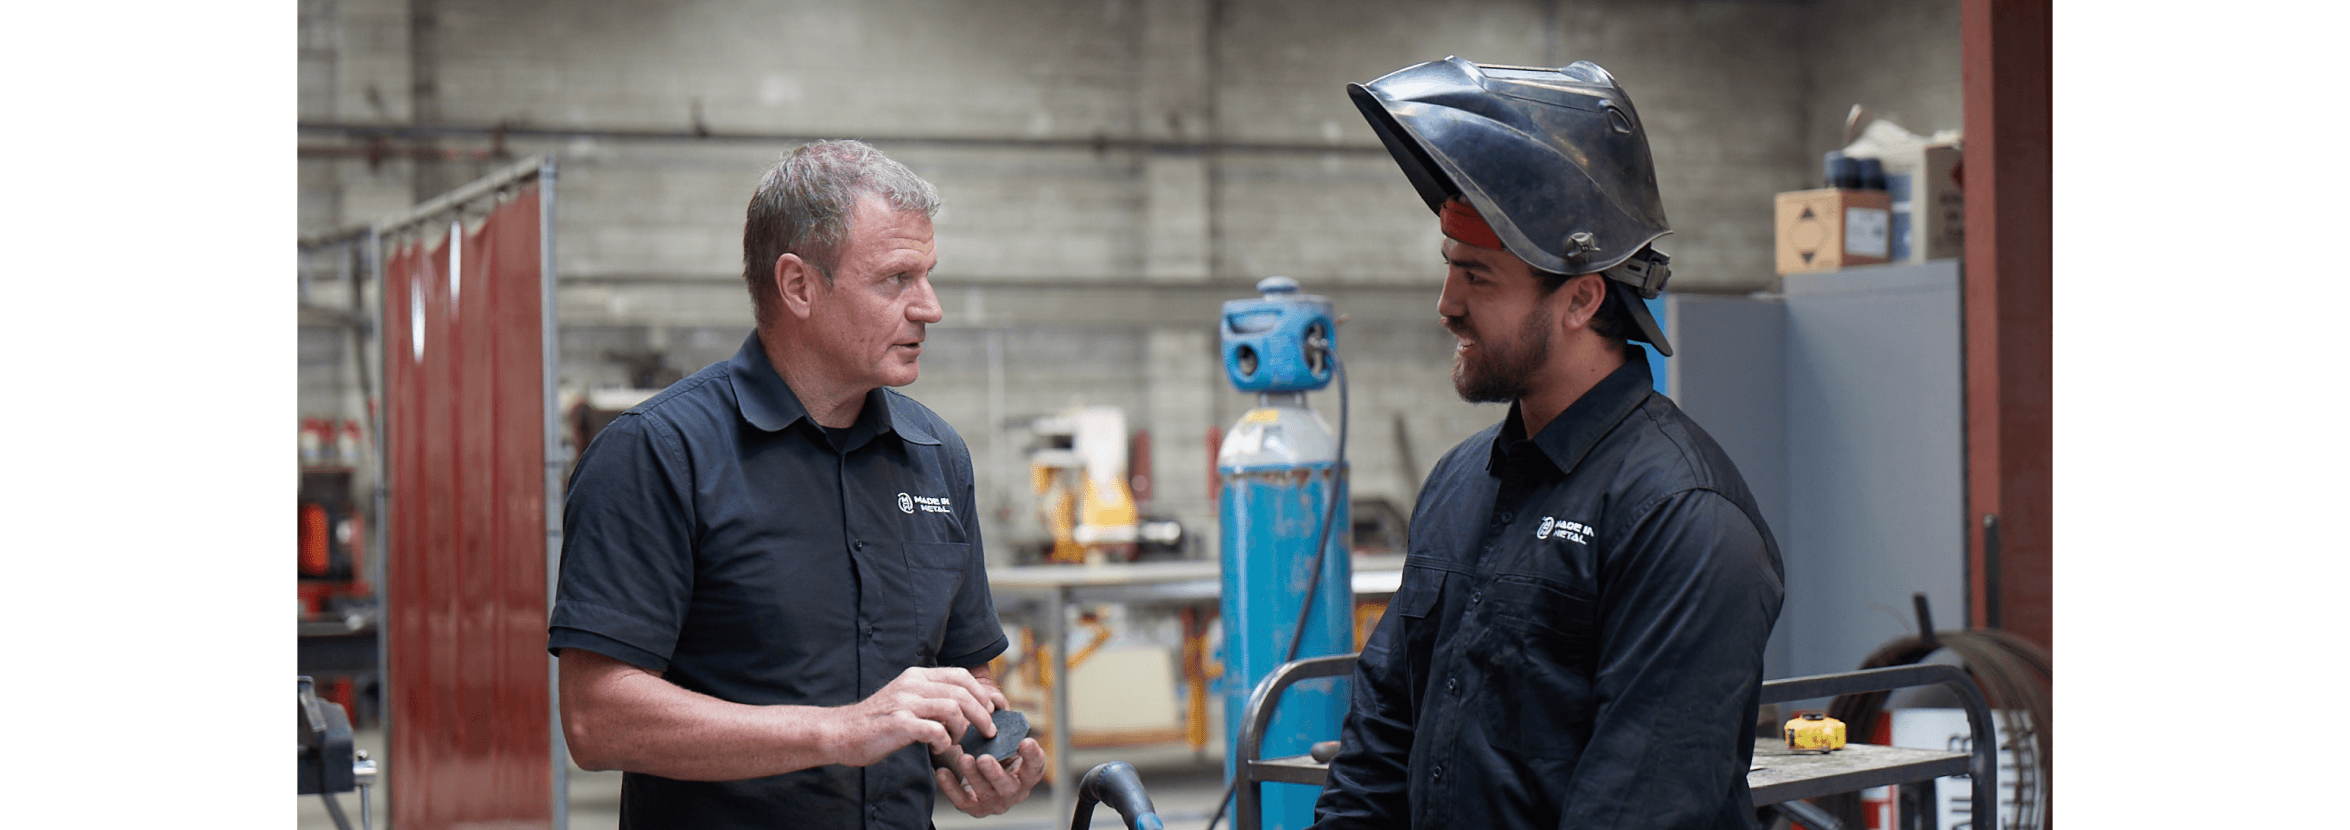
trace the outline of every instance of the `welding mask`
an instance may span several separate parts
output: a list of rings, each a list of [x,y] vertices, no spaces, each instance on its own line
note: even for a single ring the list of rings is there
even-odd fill
[[[1605,70],[1585,60],[1558,69],[1481,64],[1450,57],[1401,69],[1366,84],[1348,84],[1349,94],[1432,212],[1453,194],[1461,197],[1483,217],[1509,252],[1540,270],[1571,275],[1602,273],[1635,326],[1628,339],[1646,341],[1668,357],[1673,352],[1642,300],[1657,297],[1669,278],[1668,258],[1650,245],[1669,232],[1643,127],[1628,95]]]

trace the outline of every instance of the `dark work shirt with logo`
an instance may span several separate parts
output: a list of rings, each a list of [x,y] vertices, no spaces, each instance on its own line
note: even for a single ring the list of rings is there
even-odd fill
[[[1541,828],[1746,828],[1756,824],[1745,776],[1752,756],[1764,647],[1784,597],[1780,553],[1739,473],[1717,444],[1653,386],[1646,362],[1634,357],[1527,440],[1514,405],[1503,422],[1455,446],[1433,470],[1414,510],[1404,580],[1358,662],[1341,746],[1317,805],[1317,828],[1420,827]]]
[[[866,698],[911,666],[977,667],[1007,648],[987,587],[968,450],[959,436],[930,410],[891,389],[874,389],[853,426],[828,430],[816,424],[773,368],[754,333],[731,360],[706,367],[612,421],[582,454],[567,494],[558,594],[549,623],[549,651],[584,648],[656,672],[685,689],[740,703],[841,706]],[[824,766],[771,777],[729,782],[690,782],[628,772],[622,781],[621,828],[914,828],[930,826],[934,792],[925,747],[916,743],[869,767]]]

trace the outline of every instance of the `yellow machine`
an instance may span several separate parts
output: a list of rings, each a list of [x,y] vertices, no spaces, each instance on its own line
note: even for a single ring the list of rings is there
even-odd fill
[[[1035,424],[1035,431],[1057,445],[1031,454],[1032,487],[1038,498],[1039,517],[1053,537],[1053,548],[1047,560],[1056,563],[1098,562],[1110,558],[1131,559],[1140,524],[1137,507],[1128,482],[1128,437],[1124,412],[1114,407],[1079,408],[1062,417],[1042,419]]]
[[[1828,717],[1819,712],[1806,712],[1786,722],[1784,734],[1787,748],[1791,750],[1808,750],[1826,752],[1843,748],[1846,743],[1846,725],[1840,720]]]

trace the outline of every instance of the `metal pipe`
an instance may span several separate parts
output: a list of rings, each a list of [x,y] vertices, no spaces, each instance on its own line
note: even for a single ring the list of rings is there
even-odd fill
[[[394,591],[388,579],[390,553],[388,546],[391,501],[395,472],[389,458],[392,432],[388,413],[381,413],[384,399],[380,398],[370,406],[375,431],[372,450],[376,473],[373,502],[375,515],[370,539],[375,548],[369,560],[376,600],[378,633],[375,640],[380,727],[383,731],[387,752],[399,745],[394,700],[394,673],[390,658],[389,640],[394,636],[391,617]],[[376,347],[371,359],[388,392],[388,350],[382,339],[388,327],[391,304],[384,295],[387,276],[382,233],[371,223],[365,229],[371,279],[377,298],[374,314]]]
[[[558,286],[556,267],[556,160],[551,156],[540,156],[537,176],[539,188],[542,321],[543,487],[546,539],[546,602],[550,613],[556,598],[562,541],[562,494],[565,468],[561,437],[562,415],[559,404],[559,340],[556,293]],[[546,657],[553,798],[551,830],[568,830],[568,754],[561,721],[558,659],[551,655]]]
[[[375,226],[379,234],[387,235],[461,208],[466,204],[537,176],[550,164],[550,157],[542,154],[529,157],[418,205],[410,210],[379,221]],[[551,262],[541,266],[551,268]]]
[[[297,248],[302,249],[316,249],[340,243],[356,243],[368,241],[372,229],[372,225],[360,224],[297,236]]]
[[[2001,558],[1999,521],[1997,514],[1986,514],[1982,517],[1984,562],[1984,628],[2000,629],[2002,625],[2001,592]]]
[[[1227,792],[1237,792],[1219,799],[1216,816],[1211,817],[1209,827],[1213,828],[1225,805],[1230,804],[1235,811],[1234,826],[1246,830],[1256,826],[1262,811],[1261,779],[1255,777],[1250,764],[1258,760],[1265,734],[1274,716],[1274,702],[1289,686],[1306,679],[1351,675],[1358,654],[1350,653],[1291,661],[1266,676],[1253,688],[1247,705],[1240,716],[1244,719],[1235,753],[1234,776]]]
[[[1067,637],[1066,616],[1071,600],[1069,585],[1055,587],[1055,597],[1045,615],[1043,635],[1046,653],[1050,653],[1052,674],[1047,680],[1050,690],[1051,722],[1046,749],[1050,754],[1053,776],[1051,790],[1053,816],[1072,814],[1076,782],[1071,780],[1070,735],[1073,724],[1070,716],[1069,673],[1070,667],[1066,645]]]
[[[369,140],[388,139],[419,141],[452,137],[480,137],[492,139],[597,140],[658,142],[719,142],[769,145],[806,143],[837,137],[829,135],[589,127],[538,127],[505,123],[490,125],[449,123],[429,124],[377,124],[350,122],[306,121],[297,124],[298,132],[309,134],[336,134]],[[869,136],[862,139],[876,145],[962,149],[1137,151],[1174,155],[1229,153],[1386,155],[1385,147],[1371,143],[1325,143],[1282,141],[1173,140],[1117,137],[1100,132],[1089,137],[1031,138],[1012,136],[929,136],[921,135]]]
[[[297,148],[297,158],[354,159],[366,159],[372,163],[392,159],[420,161],[489,161],[507,152],[500,146],[478,150],[463,150],[425,147],[391,148],[380,138],[365,146],[335,145],[304,145]]]

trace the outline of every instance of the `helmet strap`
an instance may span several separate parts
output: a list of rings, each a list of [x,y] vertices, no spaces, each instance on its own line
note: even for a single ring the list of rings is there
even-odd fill
[[[1663,290],[1671,274],[1669,266],[1669,256],[1650,247],[1646,247],[1615,266],[1601,272],[1608,278],[1628,285],[1638,290],[1643,298],[1654,298]]]

